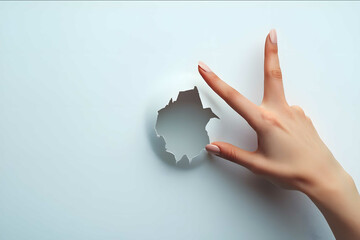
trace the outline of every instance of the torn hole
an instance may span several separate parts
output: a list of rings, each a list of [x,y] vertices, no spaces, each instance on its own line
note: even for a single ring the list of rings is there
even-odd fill
[[[176,163],[185,157],[191,162],[191,160],[198,156],[207,144],[209,144],[209,137],[205,127],[211,118],[220,118],[214,114],[210,108],[203,108],[197,87],[195,85],[194,89],[179,92],[178,96],[176,101],[170,100],[166,106],[158,111],[158,115],[155,127],[155,130],[158,137],[162,137],[165,142],[165,148],[167,152],[175,156]]]

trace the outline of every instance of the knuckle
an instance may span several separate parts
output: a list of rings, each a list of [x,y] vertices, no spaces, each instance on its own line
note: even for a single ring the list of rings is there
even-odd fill
[[[230,148],[226,154],[226,158],[230,160],[237,160],[237,153],[235,148]]]
[[[261,130],[262,133],[267,134],[271,133],[273,130],[277,129],[281,129],[284,131],[288,132],[289,130],[285,122],[281,119],[280,115],[277,115],[277,113],[269,111],[263,108],[260,111],[260,117],[262,122],[263,122]]]
[[[267,71],[266,72],[266,77],[274,79],[280,79],[281,81],[282,77],[282,72],[280,68],[275,68],[277,69],[270,69]]]
[[[278,54],[278,47],[274,46],[276,47],[270,47],[266,48],[266,54]]]
[[[271,112],[266,110],[262,110],[261,112],[261,116],[263,120],[264,121],[269,124],[272,125],[276,125],[278,124],[278,120],[276,116]]]
[[[260,109],[260,113],[262,118],[265,119],[269,118],[271,114],[270,111],[269,111],[263,107],[261,105]]]
[[[294,111],[301,114],[305,116],[305,112],[304,111],[301,107],[297,105],[294,105],[290,107],[294,110],[292,111]]]
[[[280,69],[273,69],[271,70],[270,71],[270,76],[275,79],[282,79],[282,73]]]

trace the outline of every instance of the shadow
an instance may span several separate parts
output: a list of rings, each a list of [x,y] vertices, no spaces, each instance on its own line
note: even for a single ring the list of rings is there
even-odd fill
[[[262,198],[266,197],[267,201],[274,202],[287,196],[289,191],[286,191],[276,186],[264,178],[260,176],[254,174],[250,171],[245,168],[235,164],[231,162],[224,164],[223,160],[216,156],[213,156],[212,160],[209,161],[212,167],[216,168],[217,172],[230,182],[235,186],[244,188],[247,190],[251,189],[252,194],[257,195]]]
[[[220,178],[224,180],[226,185],[231,189],[235,197],[234,202],[243,202],[245,198],[250,200],[264,214],[272,216],[272,220],[279,226],[284,226],[284,231],[296,232],[300,234],[304,234],[301,229],[305,231],[313,232],[317,231],[316,227],[319,223],[319,219],[308,217],[315,215],[317,210],[313,203],[301,192],[293,190],[286,190],[279,187],[262,177],[254,174],[250,171],[234,163],[222,159],[216,156],[211,156],[208,166]],[[240,217],[243,213],[243,208],[236,208],[234,205],[234,211],[238,212]],[[253,218],[262,217],[259,215]],[[297,240],[301,238],[293,238]]]

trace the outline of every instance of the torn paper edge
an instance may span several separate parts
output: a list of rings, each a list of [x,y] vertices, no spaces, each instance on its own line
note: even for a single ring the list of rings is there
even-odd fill
[[[194,156],[195,157],[190,158],[185,154],[178,160],[177,160],[175,155],[171,150],[167,149],[167,144],[165,137],[159,134],[157,131],[156,127],[158,119],[159,113],[159,111],[165,108],[171,104],[169,103],[173,103],[173,98],[171,98],[168,104],[164,107],[159,110],[158,111],[157,118],[156,118],[154,130],[158,138],[163,138],[165,145],[164,147],[166,152],[172,154],[170,155],[174,156],[175,162],[176,164],[181,161],[184,157],[185,156],[188,160],[190,165],[192,161],[192,160],[201,155],[201,154],[205,148],[205,147],[199,151],[199,153]],[[192,90],[196,90],[200,98],[200,102],[203,109],[210,109],[212,113],[213,113],[215,117],[214,118],[220,119],[212,110],[210,107],[206,108],[204,108],[203,103],[201,99],[200,93],[196,85],[194,88],[178,92],[177,97],[178,98],[180,93]],[[210,137],[206,128],[206,127],[208,124],[208,122],[205,126],[205,129],[204,129],[209,139],[209,144],[210,142]],[[209,122],[211,119],[210,117]],[[178,99],[174,100],[177,101],[177,100]]]

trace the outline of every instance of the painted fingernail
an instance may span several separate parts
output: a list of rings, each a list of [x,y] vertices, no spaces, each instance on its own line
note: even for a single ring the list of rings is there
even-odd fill
[[[199,67],[206,72],[212,72],[210,68],[204,63],[201,61],[199,61],[198,64]]]
[[[206,150],[210,153],[215,154],[219,154],[220,152],[220,148],[217,146],[212,144],[208,144],[207,146],[206,144]]]
[[[270,39],[272,43],[276,44],[277,42],[277,34],[275,29],[272,29],[270,32]]]

